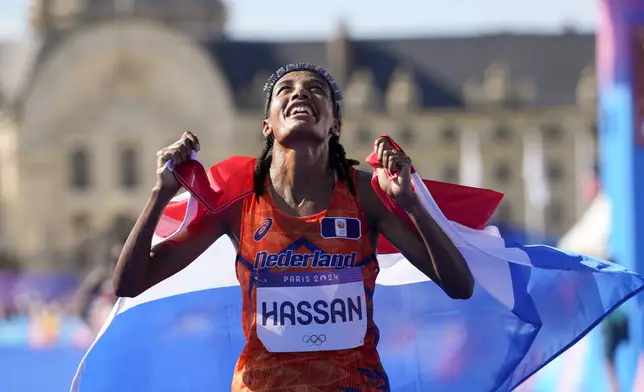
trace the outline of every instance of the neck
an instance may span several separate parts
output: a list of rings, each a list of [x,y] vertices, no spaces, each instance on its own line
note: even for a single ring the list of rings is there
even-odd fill
[[[335,182],[335,177],[328,164],[328,145],[316,146],[299,146],[295,149],[285,147],[275,143],[273,147],[270,175],[271,182],[276,192],[290,204],[298,205],[307,200],[312,200],[315,196],[319,196],[321,188],[327,188]]]

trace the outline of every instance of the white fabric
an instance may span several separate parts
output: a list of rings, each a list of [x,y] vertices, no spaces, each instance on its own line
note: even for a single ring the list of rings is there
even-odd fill
[[[562,237],[557,246],[559,248],[588,255],[592,257],[603,259],[609,258],[607,247],[609,234],[611,229],[611,208],[610,201],[603,193],[599,193],[593,200],[588,208],[576,224]]]

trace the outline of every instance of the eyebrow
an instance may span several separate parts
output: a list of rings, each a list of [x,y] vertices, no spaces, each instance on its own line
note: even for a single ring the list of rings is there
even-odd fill
[[[316,74],[312,74],[313,78],[304,82],[307,84],[313,83],[317,83],[319,84],[329,93],[333,90],[328,86],[328,82],[324,79]],[[273,90],[275,92],[281,87],[286,86],[284,85],[289,86],[293,84],[293,81],[290,79],[280,80],[274,87]]]
[[[279,87],[281,87],[285,85],[292,85],[292,81],[287,79],[288,80],[282,80],[277,83],[274,87],[273,89],[274,91],[278,90]]]

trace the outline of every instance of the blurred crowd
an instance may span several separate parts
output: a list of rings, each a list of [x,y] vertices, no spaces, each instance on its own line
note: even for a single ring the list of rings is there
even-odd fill
[[[108,254],[100,260],[81,260],[85,267],[64,272],[54,271],[23,273],[13,270],[0,270],[0,347],[6,346],[38,348],[67,347],[71,346],[86,347],[90,345],[109,316],[116,299],[112,286],[112,275],[121,245],[113,244]]]

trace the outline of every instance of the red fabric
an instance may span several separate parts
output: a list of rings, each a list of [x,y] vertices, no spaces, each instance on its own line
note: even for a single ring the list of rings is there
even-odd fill
[[[375,168],[382,167],[377,156],[376,149],[376,144],[380,139],[385,138],[389,140],[392,145],[394,149],[404,152],[401,146],[398,145],[391,137],[386,134],[382,134],[374,142],[374,151],[366,158],[366,162],[374,168],[374,176],[375,174]],[[391,173],[388,169],[384,169],[390,178],[396,178],[399,173]],[[412,174],[416,172],[414,166],[413,168],[413,164],[411,170]]]
[[[447,219],[471,228],[482,230],[495,211],[504,196],[502,193],[487,189],[477,188],[442,182],[422,179],[424,184]],[[374,151],[366,158],[366,162],[371,165],[374,170],[372,181],[372,187],[387,209],[411,226],[414,225],[404,210],[396,204],[394,200],[383,192],[379,185],[376,169],[382,167],[378,159],[375,149],[376,142],[382,138],[387,138],[395,149],[404,152],[401,146],[396,143],[389,135],[383,134],[377,138],[374,144]],[[379,251],[390,253],[394,247],[382,236],[379,243]],[[396,178],[399,173],[392,173],[386,170],[387,175],[391,178]],[[412,164],[411,172],[415,174],[415,169]]]
[[[468,227],[481,230],[492,216],[504,196],[502,193],[487,189],[477,188],[442,182],[422,179],[437,204],[445,216],[450,220]],[[372,186],[385,206],[392,212],[412,223],[400,207],[396,205],[395,201],[385,194],[379,186],[375,170],[381,166],[375,151],[368,156],[366,160],[374,169],[374,176],[372,182]],[[385,134],[380,136],[377,140],[383,137],[388,138],[394,148],[400,151],[404,151],[392,138]],[[390,173],[387,169],[387,174],[392,178],[397,177],[398,173]],[[416,172],[412,165],[412,173]]]
[[[233,203],[253,193],[253,171],[257,158],[235,156],[212,166],[207,174],[202,165],[196,161],[189,161],[175,168],[174,173],[177,179],[187,191],[199,201],[200,209],[196,219],[205,213],[217,213]],[[483,229],[503,197],[501,193],[486,189],[482,189],[435,181],[423,180],[439,207],[448,219],[474,229]],[[366,160],[374,169],[374,179],[371,184],[387,209],[394,213],[411,225],[411,221],[405,212],[387,195],[381,190],[375,175],[375,168],[380,166],[376,156],[373,152]],[[399,252],[382,236],[378,248],[380,254]],[[390,138],[393,145],[402,151],[400,147]],[[179,218],[172,215],[173,220]],[[396,177],[396,173],[389,174]],[[177,211],[176,206],[172,210]]]
[[[257,158],[235,156],[210,167],[207,174],[202,164],[197,161],[190,160],[174,168],[174,173],[176,178],[187,191],[198,200],[202,210],[215,214],[221,211],[233,203],[251,194],[253,189],[253,170]]]

